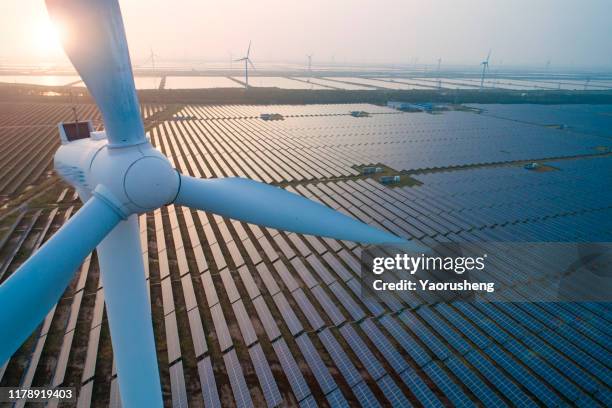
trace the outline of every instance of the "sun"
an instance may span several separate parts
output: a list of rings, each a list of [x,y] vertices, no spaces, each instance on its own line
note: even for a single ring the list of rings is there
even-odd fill
[[[61,42],[61,38],[63,31],[61,27],[47,19],[45,19],[35,26],[32,31],[31,43],[33,50],[36,54],[47,56],[51,55],[55,55],[62,52]]]

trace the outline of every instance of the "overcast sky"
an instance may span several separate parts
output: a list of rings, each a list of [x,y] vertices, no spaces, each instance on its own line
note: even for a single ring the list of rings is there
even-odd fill
[[[162,59],[200,59],[206,61],[228,61],[230,53],[236,58],[246,50],[249,40],[253,41],[252,60],[264,62],[304,61],[306,53],[314,53],[313,65],[328,63],[334,56],[336,63],[413,63],[416,57],[420,63],[434,64],[440,56],[445,64],[478,64],[486,55],[489,49],[493,49],[491,65],[527,65],[543,67],[550,58],[552,67],[612,67],[612,0],[318,0],[299,1],[283,0],[120,0],[134,65],[145,59],[151,46]],[[49,36],[49,24],[43,0],[0,0],[0,62],[48,61],[64,58]]]

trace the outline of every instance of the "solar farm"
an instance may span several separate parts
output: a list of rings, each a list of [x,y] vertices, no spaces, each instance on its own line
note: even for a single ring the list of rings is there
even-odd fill
[[[481,88],[480,78],[473,76],[460,76],[430,75],[391,76],[363,75],[343,76],[330,72],[328,76],[324,72],[311,75],[306,72],[293,70],[286,72],[272,71],[267,75],[250,76],[250,86],[256,88],[269,88],[311,90],[446,90],[477,90]],[[592,79],[578,76],[568,78],[551,76],[542,78],[535,76],[517,77],[512,75],[497,74],[488,76],[483,82],[482,89],[525,91],[541,90],[572,91],[606,91],[612,89],[612,80],[605,76]],[[244,76],[242,72],[226,76],[210,74],[201,76],[179,75],[173,74],[165,75],[153,72],[148,75],[136,75],[135,80],[136,89],[200,89],[244,87]],[[84,88],[83,82],[76,75],[8,75],[0,74],[0,84],[22,84]]]
[[[354,243],[277,231],[170,204],[138,218],[165,405],[174,407],[379,406],[558,406],[612,407],[612,309],[609,303],[445,302],[417,305],[397,294],[380,301],[363,295],[360,280],[362,247]],[[272,184],[314,200],[374,226],[430,246],[444,242],[489,241],[612,242],[612,105],[461,105],[437,113],[407,112],[365,103],[304,105],[218,105],[144,103],[140,108],[149,139],[182,173],[201,178],[240,176]],[[82,206],[74,190],[61,182],[53,170],[53,154],[59,145],[57,122],[89,118],[99,130],[103,123],[94,104],[51,102],[0,102],[0,283]],[[121,403],[96,253],[92,253],[82,264],[69,288],[41,325],[0,371],[0,386],[77,387],[78,407],[119,407]],[[478,80],[438,79],[262,77],[251,86],[350,87],[401,89],[479,87]],[[239,87],[240,77],[199,77],[200,87]],[[163,82],[168,89],[194,87],[188,79],[178,77],[148,78],[151,88]],[[397,185],[384,185],[376,174],[363,174],[366,166],[380,166],[403,181]],[[558,87],[557,83],[524,83],[499,79],[498,84],[518,89]],[[562,86],[582,88],[582,83],[567,81]],[[60,85],[78,85],[78,77]],[[612,82],[597,84],[590,85],[612,88]]]

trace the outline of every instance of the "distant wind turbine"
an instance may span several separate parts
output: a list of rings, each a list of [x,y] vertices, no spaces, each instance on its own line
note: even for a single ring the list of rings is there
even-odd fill
[[[306,56],[308,60],[308,73],[311,78],[312,76],[312,58],[313,54],[307,54]]]
[[[150,59],[153,71],[154,69],[155,71],[155,58],[159,56],[155,54],[152,48],[150,50]]]
[[[485,61],[481,62],[482,67],[483,66],[481,78],[480,89],[483,89],[484,85],[485,75],[486,71],[488,71],[489,67],[489,62],[491,54],[491,50],[489,50],[489,52]]]
[[[249,57],[250,56],[251,42],[250,40],[246,55],[245,57],[233,60],[237,62],[244,61],[245,67],[245,88],[249,88],[248,79],[248,68],[249,64],[251,65],[254,70],[256,68],[255,67]]]
[[[440,58],[438,58],[437,65],[437,70],[439,74],[441,66],[442,59]]]

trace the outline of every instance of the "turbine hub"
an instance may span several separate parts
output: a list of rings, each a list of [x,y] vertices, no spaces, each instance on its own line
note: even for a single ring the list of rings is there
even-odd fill
[[[107,200],[124,218],[131,214],[149,211],[172,202],[178,193],[180,181],[180,176],[165,156],[146,142],[135,146],[109,147],[106,138],[97,139],[87,138],[63,144],[55,154],[55,168],[64,179],[76,188],[82,200],[86,201],[96,191],[104,196]]]
[[[173,169],[167,159],[153,156],[145,156],[135,161],[128,169],[124,178],[124,185],[125,193],[132,203],[141,208],[147,210],[157,208],[168,203],[173,201],[178,191],[179,185],[179,177],[175,169]]]

